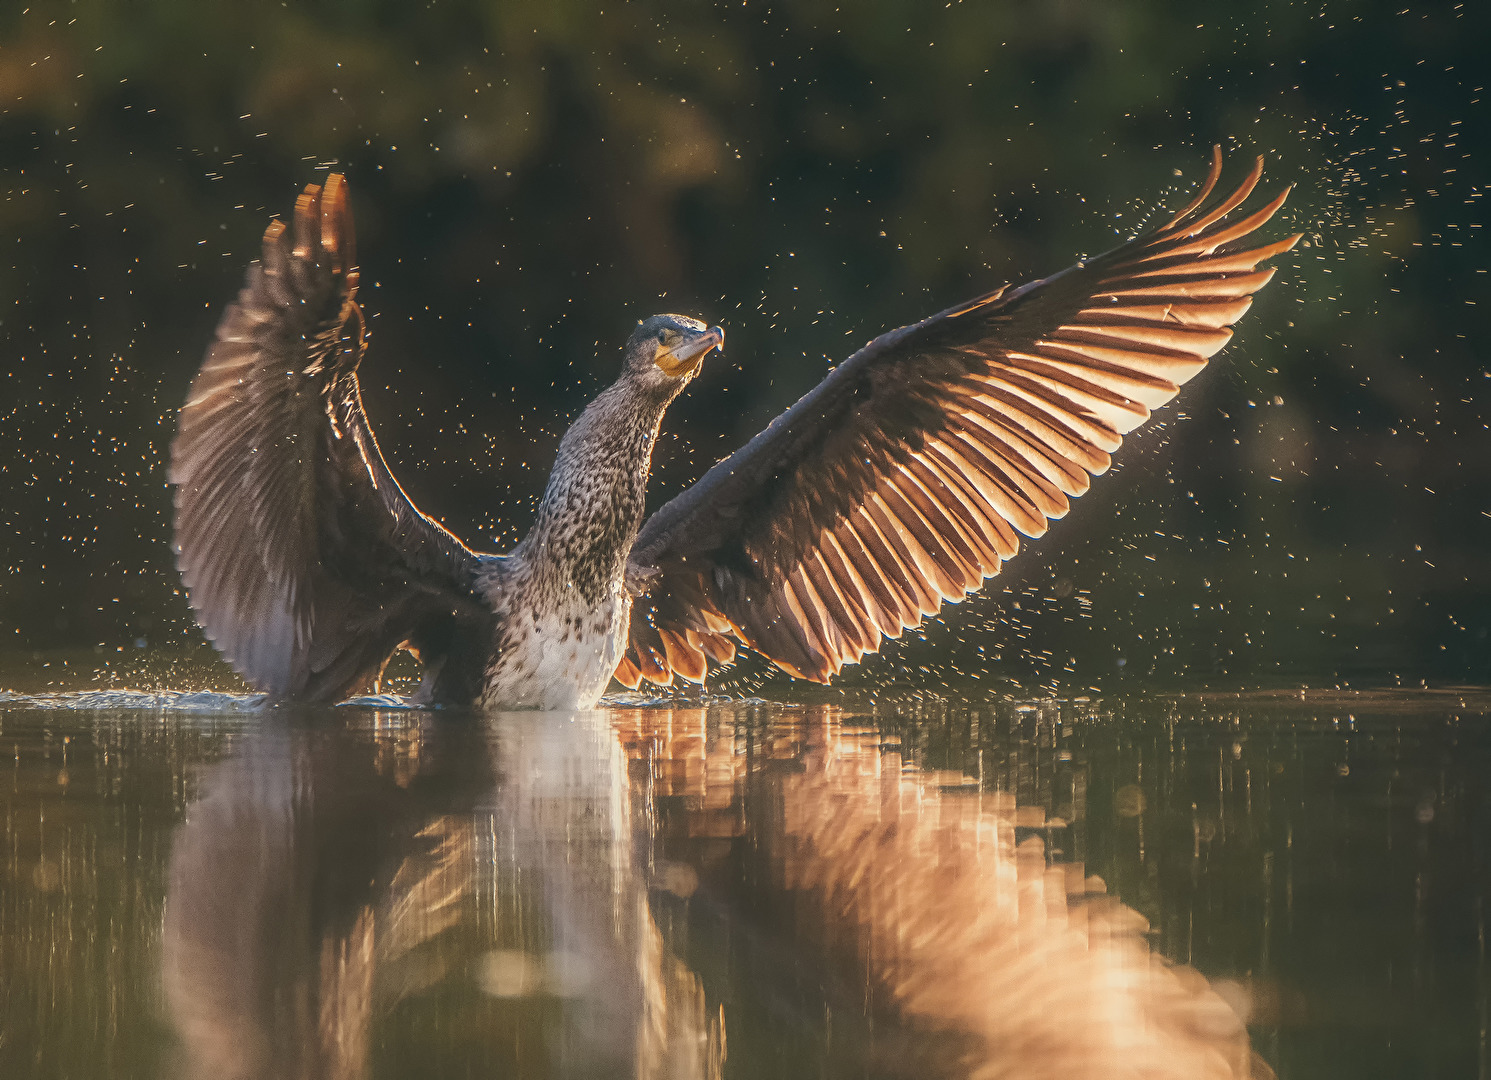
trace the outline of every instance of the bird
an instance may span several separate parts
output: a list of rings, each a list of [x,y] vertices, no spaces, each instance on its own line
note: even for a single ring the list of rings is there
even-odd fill
[[[796,678],[821,683],[978,589],[1107,470],[1122,441],[1205,367],[1276,269],[1262,264],[1294,247],[1302,233],[1263,243],[1254,236],[1283,206],[1289,187],[1252,209],[1262,156],[1229,194],[1216,195],[1223,154],[1214,146],[1206,177],[1180,211],[1105,253],[1019,287],[1005,285],[868,341],[763,430],[644,520],[646,482],[664,411],[724,343],[724,329],[682,315],[658,314],[638,321],[622,349],[621,375],[589,404],[564,435],[531,531],[506,554],[476,552],[415,506],[388,468],[362,405],[357,371],[367,349],[347,180],[337,173],[303,189],[288,222],[272,219],[236,300],[225,311],[180,413],[171,452],[176,558],[193,612],[206,635],[246,681],[276,701],[335,702],[377,682],[389,657],[401,647],[417,655],[424,675],[411,701],[437,707],[591,709],[611,685],[697,683],[747,649]]]

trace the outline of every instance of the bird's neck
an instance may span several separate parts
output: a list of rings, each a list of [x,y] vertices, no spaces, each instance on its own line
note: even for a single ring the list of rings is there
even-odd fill
[[[536,583],[586,603],[596,603],[619,587],[644,512],[646,487],[654,442],[668,402],[622,378],[594,399],[564,436],[534,527],[517,552]]]

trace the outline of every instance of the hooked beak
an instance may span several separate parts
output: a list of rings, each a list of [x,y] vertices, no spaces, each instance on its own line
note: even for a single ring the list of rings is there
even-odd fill
[[[673,348],[659,347],[654,359],[658,367],[666,374],[674,378],[692,374],[698,369],[707,353],[712,349],[723,349],[724,330],[716,326],[696,334]]]

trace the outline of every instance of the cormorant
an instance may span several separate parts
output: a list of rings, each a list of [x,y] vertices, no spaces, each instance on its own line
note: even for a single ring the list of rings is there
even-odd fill
[[[418,700],[503,707],[590,708],[614,677],[626,686],[704,680],[710,661],[728,663],[742,644],[796,677],[821,682],[980,586],[1019,550],[1019,536],[1039,537],[1110,463],[1110,454],[1218,351],[1273,271],[1258,264],[1293,247],[1299,235],[1251,248],[1249,237],[1278,211],[1288,189],[1245,217],[1239,210],[1261,177],[1261,157],[1234,193],[1212,201],[1222,162],[1219,149],[1198,194],[1167,223],[1046,279],[993,291],[870,341],[755,437],[643,522],[645,485],[662,414],[723,340],[723,330],[674,314],[640,321],[626,343],[621,377],[592,402],[564,435],[532,532],[506,556],[476,553],[414,506],[388,469],[361,406],[357,371],[364,349],[351,216],[341,175],[300,195],[291,226],[272,221],[236,302],[226,311],[181,413],[169,475],[176,488],[176,550],[191,604],[209,639],[250,683],[277,699],[336,701],[371,681],[396,647],[413,649],[426,668]]]

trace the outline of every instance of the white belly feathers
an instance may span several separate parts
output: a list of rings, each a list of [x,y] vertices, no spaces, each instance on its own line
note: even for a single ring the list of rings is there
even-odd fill
[[[542,611],[520,610],[509,613],[501,646],[486,674],[482,703],[487,709],[521,709],[568,710],[593,708],[605,690],[624,650],[631,598],[618,586],[614,594],[596,605],[564,604]]]

